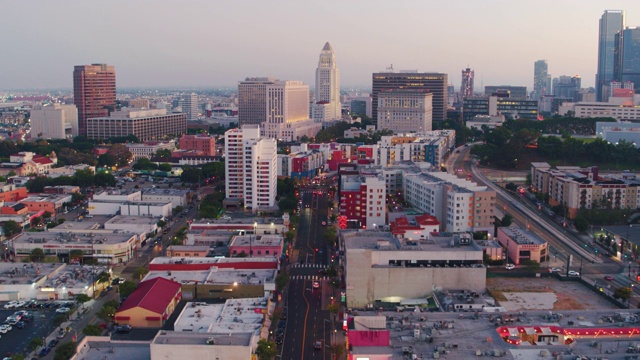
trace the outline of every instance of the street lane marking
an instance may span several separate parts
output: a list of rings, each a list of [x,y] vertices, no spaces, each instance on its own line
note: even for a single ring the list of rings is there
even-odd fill
[[[306,310],[304,319],[302,339],[302,343],[301,360],[304,360],[304,353],[306,337],[307,319],[309,312],[310,305],[308,300],[306,296],[306,292],[307,291],[303,292],[303,297],[305,301],[306,305]],[[306,286],[306,282],[305,280],[304,286]]]

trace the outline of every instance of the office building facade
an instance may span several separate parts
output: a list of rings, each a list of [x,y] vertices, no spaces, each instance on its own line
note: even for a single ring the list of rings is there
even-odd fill
[[[640,27],[628,27],[615,36],[616,45],[614,59],[614,77],[618,82],[626,84],[634,83],[636,92],[640,91]]]
[[[448,87],[448,75],[441,73],[433,73],[401,72],[397,73],[391,72],[375,73],[372,76],[372,119],[377,122],[378,116],[378,94],[383,91],[402,90],[427,91],[432,93],[433,121],[443,121],[447,119],[448,96],[447,85]]]
[[[111,116],[91,118],[87,119],[86,136],[91,139],[107,139],[113,137],[125,137],[129,135],[134,135],[141,141],[148,141],[161,139],[168,135],[172,135],[177,136],[186,133],[187,125],[186,113],[175,113],[167,114],[166,109],[124,109],[112,113]]]
[[[497,95],[501,97],[507,97],[511,99],[526,100],[528,96],[527,95],[527,88],[524,86],[499,85],[497,86],[485,86],[484,91],[484,96],[490,96]]]
[[[463,98],[472,97],[474,93],[474,70],[470,69],[471,68],[467,68],[462,71],[462,78],[460,92],[460,96]]]
[[[558,78],[554,78],[553,83],[553,93],[554,97],[568,99],[575,102],[580,101],[581,78],[578,74],[574,76],[561,76]]]
[[[199,115],[198,96],[194,93],[192,93],[187,95],[183,95],[180,100],[179,103],[183,113],[187,114],[187,121],[194,121],[198,120]]]
[[[341,119],[340,84],[339,69],[337,68],[334,51],[328,41],[324,46],[320,54],[319,59],[318,66],[316,70],[315,97],[316,102],[325,102],[329,104],[327,111],[324,112],[324,119],[321,121]]]
[[[383,91],[378,94],[378,109],[377,130],[391,130],[395,133],[412,132],[423,133],[432,129],[432,102],[433,94],[429,92],[409,91]]]
[[[544,96],[550,94],[550,89],[547,88],[548,68],[548,64],[546,60],[539,60],[534,63],[534,84],[533,99],[538,100]]]
[[[598,56],[597,72],[596,77],[596,91],[597,101],[607,101],[603,87],[607,85],[614,80],[615,44],[616,34],[622,31],[625,26],[625,15],[624,11],[618,10],[606,10],[599,21]]]
[[[87,118],[103,117],[107,116],[109,112],[115,110],[116,100],[116,79],[114,67],[105,64],[75,65],[73,75],[74,97],[74,103],[77,108],[78,113],[79,135],[87,135],[86,122]]]
[[[68,105],[54,104],[48,106],[40,105],[36,105],[30,110],[31,130],[31,135],[32,139],[64,139],[74,137],[78,135],[78,112],[75,105]]]

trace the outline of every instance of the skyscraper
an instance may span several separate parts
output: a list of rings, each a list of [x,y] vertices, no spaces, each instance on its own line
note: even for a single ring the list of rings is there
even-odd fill
[[[544,96],[550,94],[550,89],[547,88],[548,76],[548,64],[546,60],[539,60],[534,63],[534,79],[533,100],[538,100]]]
[[[474,92],[474,70],[470,69],[471,68],[467,68],[462,71],[462,81],[461,83],[460,94],[463,99],[465,98],[472,97]]]
[[[447,118],[448,96],[448,75],[441,73],[419,73],[416,71],[396,73],[392,72],[380,73],[374,73],[372,77],[372,120],[377,123],[378,115],[378,95],[381,91],[398,90],[406,90],[427,91],[433,94],[432,102],[433,108],[433,121],[445,121]]]
[[[109,112],[115,110],[116,100],[116,87],[115,70],[113,66],[109,66],[105,64],[75,65],[73,74],[74,100],[78,113],[78,131],[80,135],[86,135],[86,119],[90,118],[107,116]]]
[[[625,15],[624,11],[618,10],[606,10],[600,19],[599,24],[598,55],[598,59],[596,79],[596,89],[597,101],[604,101],[603,90],[603,86],[608,85],[614,78],[615,35],[623,30],[625,23]]]
[[[633,83],[636,91],[640,90],[640,27],[628,27],[619,33],[615,37],[616,42],[614,70],[614,79],[621,83]]]
[[[324,102],[329,103],[324,115],[326,120],[333,120],[341,118],[340,87],[340,82],[339,71],[336,64],[334,51],[328,41],[324,46],[319,56],[318,66],[316,70],[316,76],[315,93],[316,103]]]

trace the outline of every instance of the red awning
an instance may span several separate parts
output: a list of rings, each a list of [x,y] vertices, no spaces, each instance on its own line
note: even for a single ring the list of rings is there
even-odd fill
[[[147,316],[145,319],[149,321],[160,321],[161,319],[161,317],[157,316]]]
[[[163,315],[163,319],[166,320],[168,319],[168,314],[166,313],[164,314]]]
[[[130,320],[130,316],[116,316],[115,319],[116,321],[121,320]]]

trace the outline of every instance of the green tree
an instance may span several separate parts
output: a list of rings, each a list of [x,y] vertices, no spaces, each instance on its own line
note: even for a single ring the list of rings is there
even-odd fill
[[[88,336],[100,336],[102,333],[102,329],[97,325],[92,324],[88,324],[82,331],[82,333]]]
[[[141,280],[145,275],[149,273],[149,269],[145,267],[139,267],[134,271],[133,276],[134,278],[139,279]]]
[[[277,348],[275,342],[264,339],[259,339],[256,350],[256,354],[259,360],[270,360],[274,358],[277,352]]]
[[[113,154],[107,153],[103,154],[98,157],[98,165],[100,166],[107,167],[111,168],[109,167],[117,166],[117,159]]]
[[[86,170],[77,170],[74,175],[73,180],[74,178],[74,185],[81,187],[85,187],[94,186],[95,182],[95,179],[93,171],[89,169],[84,169]]]
[[[172,154],[171,150],[167,149],[160,149],[155,153],[155,157],[164,158],[171,158]]]
[[[62,324],[68,320],[69,315],[67,314],[62,314],[55,316],[53,320],[53,323],[55,327],[59,327]]]
[[[536,272],[540,269],[540,265],[537,261],[533,260],[526,260],[521,262],[521,264],[528,270],[532,272]]]
[[[614,299],[620,299],[624,301],[629,300],[631,296],[632,292],[630,287],[621,287],[616,289],[613,295]]]
[[[41,248],[34,248],[31,252],[29,257],[32,262],[39,262],[43,260],[44,260],[45,255],[43,249]]]
[[[137,286],[135,282],[128,280],[119,285],[119,291],[121,298],[123,298],[127,297],[134,291]]]
[[[148,159],[149,158],[143,157],[139,159],[138,159],[136,163],[132,166],[133,169],[138,170],[156,170],[159,166],[152,162]]]
[[[99,318],[106,322],[107,322],[111,321],[117,310],[117,308],[110,306],[103,306],[96,314]]]
[[[202,172],[203,178],[210,178],[214,177],[216,180],[220,181],[224,180],[225,176],[225,163],[222,161],[218,162],[213,162],[202,165]]]
[[[106,186],[113,187],[116,185],[116,181],[114,175],[110,173],[106,172],[100,172],[96,174],[95,173],[94,181],[96,186]]]
[[[4,222],[3,226],[3,230],[6,237],[10,237],[21,232],[22,228],[17,222],[12,220],[9,220]]]
[[[510,226],[511,225],[513,221],[513,216],[510,214],[508,213],[504,215],[500,221],[501,222],[501,226],[506,227]]]
[[[277,291],[281,292],[287,285],[288,284],[290,279],[289,274],[285,271],[280,271],[276,277],[275,282]]]
[[[160,165],[159,163],[158,170],[160,171],[167,172],[171,172],[172,168],[171,164],[167,163],[161,163]]]
[[[24,360],[26,355],[18,353],[14,353],[8,358],[11,360]]]
[[[587,219],[581,216],[577,216],[574,221],[574,225],[577,231],[583,233],[587,231],[589,226],[589,223]]]
[[[75,296],[76,303],[77,302],[83,304],[91,300],[91,299],[92,298],[85,294],[79,294]]]
[[[54,354],[54,360],[67,360],[72,358],[76,353],[76,343],[72,341],[73,342],[68,342],[57,346],[57,347]]]
[[[44,346],[44,342],[42,338],[38,336],[34,337],[34,339],[33,337],[27,346],[27,350],[31,352],[42,346]]]
[[[201,170],[197,168],[190,166],[183,166],[183,171],[181,175],[181,181],[189,183],[198,183],[202,178]]]

